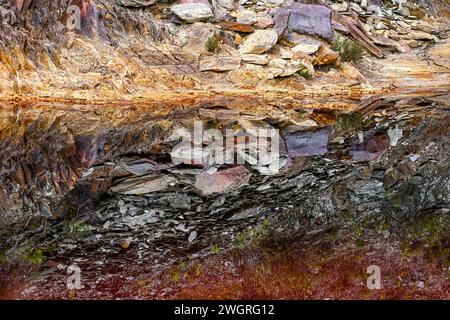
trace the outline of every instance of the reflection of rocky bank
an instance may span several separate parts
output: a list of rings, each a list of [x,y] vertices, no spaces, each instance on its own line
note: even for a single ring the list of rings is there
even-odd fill
[[[157,115],[151,106],[108,106],[54,104],[46,102],[2,105],[5,129],[13,134],[2,137],[3,164],[1,204],[4,230],[11,230],[13,224],[21,237],[3,236],[6,253],[12,257],[27,251],[23,236],[38,243],[45,257],[68,262],[72,259],[94,259],[106,262],[114,255],[124,255],[142,262],[157,260],[155,271],[181,259],[188,253],[194,257],[208,255],[213,244],[220,247],[239,242],[246,227],[260,224],[269,230],[244,237],[276,237],[291,235],[294,242],[305,220],[310,224],[361,223],[372,220],[396,223],[429,214],[448,215],[450,176],[447,150],[449,122],[446,97],[403,97],[388,97],[373,111],[364,115],[356,111],[305,109],[304,119],[286,126],[282,124],[286,113],[280,110],[253,111],[230,107],[217,107],[217,100],[201,101],[201,107]],[[167,139],[179,128],[192,128],[195,120],[223,132],[227,129],[248,134],[263,126],[280,129],[283,166],[278,174],[269,174],[270,162],[261,167],[252,164],[219,166],[213,161],[201,165],[173,164],[169,153],[177,142]]]
[[[433,249],[419,253],[421,261],[434,270],[433,296],[439,295],[446,280],[442,263],[448,256],[448,238],[440,232],[446,228],[450,199],[449,136],[449,45],[445,5],[438,1],[412,1],[404,6],[382,1],[176,1],[10,1],[0,0],[0,97],[0,198],[1,234],[0,261],[3,269],[35,265],[47,272],[37,279],[51,287],[59,278],[62,266],[78,260],[94,282],[98,274],[118,272],[131,262],[153,265],[133,272],[162,275],[185,257],[216,264],[206,256],[244,246],[244,262],[252,255],[253,246],[288,247],[294,244],[321,253],[326,242],[334,259],[347,253],[333,251],[342,241],[353,256],[363,256],[371,250],[391,252],[378,256],[384,264],[392,252],[409,255],[414,245]],[[183,154],[174,162],[173,151],[180,141],[173,132],[194,132],[195,123],[222,136],[233,132],[232,154],[256,152],[251,138],[259,130],[273,129],[279,132],[280,158],[266,157],[263,162],[248,156],[246,163],[219,161],[215,152],[197,155],[195,164]],[[66,26],[73,13],[65,9],[74,4],[80,9],[80,29],[70,33]],[[431,221],[412,233],[408,223],[433,216]],[[24,296],[38,297],[44,293],[25,283]],[[85,296],[98,297],[94,286]],[[163,297],[160,291],[142,297]],[[304,255],[293,250],[291,260]],[[0,288],[11,279],[0,278]],[[404,261],[396,261],[396,266],[402,269]],[[427,258],[430,250],[437,260]],[[340,230],[341,238],[330,230]],[[410,242],[404,234],[414,234]],[[57,297],[65,293],[49,291]],[[205,138],[203,149],[211,142]],[[377,245],[380,233],[384,240]]]

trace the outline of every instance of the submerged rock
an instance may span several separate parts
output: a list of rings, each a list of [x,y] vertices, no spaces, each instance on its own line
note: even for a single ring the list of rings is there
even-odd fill
[[[286,132],[285,139],[289,157],[293,158],[305,156],[322,155],[328,152],[328,142],[330,133],[328,128],[310,132]],[[291,131],[295,128],[290,128]]]
[[[129,178],[122,181],[114,186],[110,190],[111,192],[129,195],[141,195],[164,190],[170,186],[176,183],[176,179],[173,177],[168,175],[164,176],[147,175],[147,176]]]
[[[250,218],[262,213],[263,209],[261,206],[259,206],[257,207],[249,208],[242,210],[235,214],[229,219],[231,220],[241,220]]]
[[[403,136],[403,130],[399,129],[398,126],[394,128],[390,128],[387,132],[387,133],[389,137],[389,142],[390,146],[395,147],[399,141]]]
[[[237,166],[232,168],[219,171],[213,174],[203,173],[196,175],[195,187],[198,193],[203,196],[208,196],[217,193],[222,193],[232,189],[238,188],[242,186],[248,182],[251,175],[249,171],[243,166]]]
[[[197,237],[198,234],[197,231],[194,231],[190,233],[188,238],[188,242],[191,243],[195,241]]]
[[[389,146],[389,137],[385,134],[379,134],[361,143],[356,144],[351,147],[349,152],[351,156],[353,161],[371,161],[377,159],[385,153]]]

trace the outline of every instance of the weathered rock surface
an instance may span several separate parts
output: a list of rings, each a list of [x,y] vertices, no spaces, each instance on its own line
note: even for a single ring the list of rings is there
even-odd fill
[[[329,131],[326,129],[313,132],[295,132],[286,134],[286,146],[290,157],[295,158],[301,156],[305,156],[322,155],[327,153],[328,149]]]
[[[276,32],[269,30],[258,30],[248,36],[240,46],[239,52],[243,54],[261,54],[266,52],[269,50],[277,43],[278,39]]]
[[[210,6],[206,4],[202,3],[183,3],[181,4],[174,5],[171,9],[173,13],[183,20],[188,22],[192,22],[208,20],[214,16],[213,12]]]
[[[194,186],[199,193],[203,196],[211,195],[217,193],[223,193],[233,188],[237,188],[241,187],[249,181],[251,174],[244,166],[238,166],[233,168],[222,170],[212,174],[210,174],[207,172],[196,175],[195,180],[195,184]]]
[[[267,56],[256,54],[241,54],[240,56],[242,61],[248,63],[259,65],[265,65],[268,63],[268,59]]]
[[[128,179],[122,182],[120,182],[114,186],[110,188],[110,191],[114,193],[119,193],[129,195],[141,195],[148,194],[153,192],[162,191],[166,189],[170,186],[176,184],[176,179],[170,176],[165,176],[161,177],[155,176],[141,176],[134,179]]]
[[[123,6],[130,7],[136,7],[136,8],[140,7],[144,7],[149,6],[157,2],[157,0],[116,0],[118,4]]]
[[[329,64],[336,63],[338,62],[340,58],[339,53],[332,50],[328,47],[329,46],[324,45],[320,47],[320,48],[316,55],[316,56],[313,62],[316,65],[325,65]]]
[[[331,23],[332,19],[332,12],[327,6],[313,5],[306,5],[297,3],[293,3],[290,7],[291,11],[288,24],[288,28],[293,31],[313,35],[317,35],[331,42],[334,40],[334,30]]]
[[[395,165],[396,150],[407,152],[407,146],[416,145],[415,154],[434,152],[432,157],[444,162],[429,162],[429,166],[447,166],[444,149],[447,142],[448,116],[445,110],[445,100],[432,100],[420,108],[406,100],[399,93],[398,109],[389,109],[391,101],[396,101],[394,97],[387,97],[382,117],[368,106],[367,124],[362,124],[358,115],[340,115],[333,112],[314,110],[309,117],[282,132],[281,157],[288,156],[295,162],[297,158],[320,156],[307,160],[312,167],[300,167],[288,161],[281,169],[282,174],[265,180],[251,161],[242,166],[209,172],[210,168],[184,168],[169,161],[157,162],[165,157],[167,138],[175,128],[163,115],[148,122],[144,120],[154,112],[144,106],[128,109],[126,117],[111,122],[111,118],[123,113],[127,110],[124,106],[115,108],[72,106],[71,122],[64,122],[68,110],[63,105],[33,104],[33,108],[8,105],[2,107],[2,138],[0,146],[4,151],[2,161],[4,165],[0,179],[3,187],[0,196],[3,228],[27,219],[52,219],[59,214],[66,197],[82,197],[78,203],[96,199],[97,195],[115,195],[104,200],[111,207],[120,199],[138,211],[156,209],[171,213],[173,205],[209,215],[218,207],[224,213],[242,205],[234,198],[268,184],[277,187],[276,197],[290,197],[284,190],[293,183],[288,180],[279,185],[287,173],[306,191],[310,181],[322,181],[326,184],[347,179],[344,171],[356,169],[344,161],[355,163],[377,161],[373,165],[387,170]],[[264,121],[275,129],[279,121],[271,115],[274,111],[266,110],[253,120],[246,120],[247,116],[229,112],[219,122],[224,130],[228,123],[248,123],[243,128],[250,133]],[[200,115],[205,124],[211,119],[220,119],[220,110],[211,112],[187,113],[181,122],[189,124]],[[448,169],[441,168],[443,174],[438,176],[421,174],[422,179],[436,179],[436,187],[416,192],[430,192],[439,186],[444,191],[448,186]],[[235,206],[222,206],[223,199],[213,198],[209,200],[188,196],[190,191],[199,191],[201,195],[224,194]],[[281,204],[263,191],[256,202],[266,203],[265,208]],[[318,207],[312,211],[319,216],[326,214],[332,217],[334,210],[341,210],[333,206],[326,209]],[[432,196],[434,205],[447,206],[447,196]],[[320,178],[320,172],[335,172],[334,179]],[[438,144],[436,149],[423,149],[432,141]],[[405,214],[419,210],[413,206],[404,209]],[[288,203],[296,204],[303,199],[294,197]],[[420,120],[425,122],[418,128],[413,124]],[[212,107],[221,101],[211,100]],[[435,140],[434,129],[440,136]],[[401,130],[402,135],[392,133]],[[139,150],[140,157],[133,156]],[[253,173],[249,181],[249,171]],[[309,192],[317,192],[313,187]]]
[[[181,55],[189,61],[196,61],[203,53],[207,51],[207,46],[209,39],[213,36],[214,32],[214,27],[208,23],[197,22],[184,27],[182,27],[177,36],[177,43],[180,47],[179,54]]]
[[[227,30],[229,30],[239,32],[250,33],[254,32],[254,28],[250,25],[232,21],[225,21],[220,23],[221,27]]]
[[[302,43],[304,44],[299,44],[292,48],[293,53],[297,52],[301,52],[309,55],[314,53],[318,51],[320,45],[316,44]]]
[[[271,75],[274,77],[285,77],[290,76],[297,72],[301,69],[303,65],[302,61],[298,60],[290,60],[290,61],[283,59],[273,59],[269,61],[269,66],[271,71]]]
[[[279,36],[283,35],[287,28],[291,12],[287,9],[285,8],[278,8],[275,13],[274,16],[274,28]]]
[[[257,19],[256,12],[248,10],[247,10],[239,13],[236,20],[237,23],[247,25],[251,25],[257,22]]]
[[[238,57],[222,55],[218,55],[216,56],[206,57],[200,61],[200,71],[217,71],[221,72],[226,71],[235,70],[239,68],[242,60]]]

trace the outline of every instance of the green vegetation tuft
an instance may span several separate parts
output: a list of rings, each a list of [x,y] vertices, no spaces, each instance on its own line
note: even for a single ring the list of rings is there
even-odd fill
[[[299,75],[304,78],[309,79],[313,77],[313,75],[310,71],[307,66],[302,65],[301,69],[298,72]]]
[[[250,227],[244,230],[237,234],[234,240],[236,246],[240,248],[244,248],[244,247],[253,245],[254,244],[261,244],[261,242],[265,240],[268,235],[271,226],[269,220],[266,218],[261,224],[255,227]]]
[[[414,238],[421,238],[426,241],[427,245],[433,246],[440,243],[440,241],[447,233],[450,227],[450,221],[448,217],[442,214],[430,214],[418,220],[412,224],[408,228],[408,233]]]
[[[30,262],[28,263],[39,265],[45,262],[45,258],[43,250],[39,248],[36,248],[32,250],[25,256],[25,261]]]
[[[361,113],[357,112],[352,112],[354,113],[344,114],[340,115],[337,120],[334,130],[337,133],[334,135],[342,135],[348,133],[355,133],[359,131],[363,130],[363,117]]]
[[[353,215],[351,211],[347,209],[343,213],[344,221],[347,222],[351,222],[353,219]]]
[[[216,244],[212,245],[210,248],[210,252],[213,254],[218,254],[220,251],[220,249],[218,245]]]
[[[390,190],[386,190],[385,193],[385,198],[393,207],[397,209],[401,209],[403,205],[403,201],[404,202],[400,193],[395,191]]]
[[[356,238],[355,243],[358,248],[363,248],[365,245],[365,241],[362,239],[357,239]]]
[[[208,40],[207,45],[208,51],[212,53],[216,53],[219,47],[218,39],[216,34],[214,33]]]
[[[80,239],[90,234],[91,230],[90,226],[83,221],[81,220],[68,220],[70,221],[66,221],[64,225],[64,229],[68,237],[72,239]]]
[[[4,264],[4,262],[5,264],[7,260],[6,255],[4,252],[0,251],[0,265]]]
[[[365,49],[359,44],[348,38],[339,35],[331,47],[332,50],[339,52],[342,60],[346,62],[356,62],[360,61],[363,57]]]
[[[172,276],[172,281],[176,283],[180,282],[181,278],[181,275],[179,271],[175,270],[172,273],[171,278]]]
[[[450,236],[448,232],[450,228],[450,217],[444,213],[433,213],[423,217],[417,218],[406,227],[406,236],[402,244],[403,253],[408,256],[417,256],[423,253],[430,260],[448,261],[450,258]]]

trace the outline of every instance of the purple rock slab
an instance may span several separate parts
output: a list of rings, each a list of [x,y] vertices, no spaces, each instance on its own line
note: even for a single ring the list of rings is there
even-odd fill
[[[292,158],[307,156],[322,155],[328,152],[328,144],[330,132],[328,128],[324,128],[316,131],[311,131],[305,132],[303,131],[291,133],[286,133],[285,137],[286,145],[288,152],[289,157]]]
[[[303,34],[316,35],[325,39],[331,42],[335,39],[335,33],[332,24],[332,10],[326,6],[320,5],[315,5],[294,3],[289,7],[291,12],[289,19],[288,26],[289,30]]]

